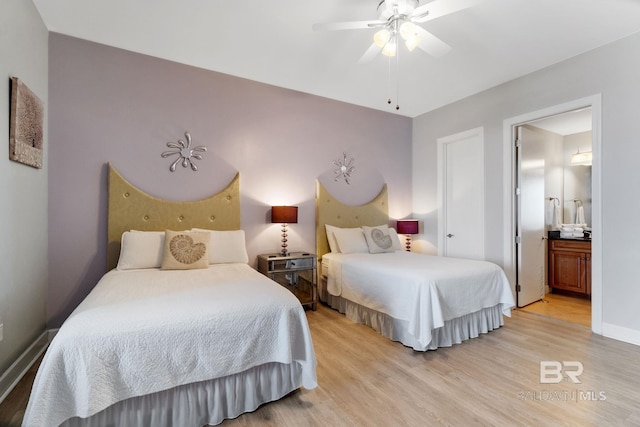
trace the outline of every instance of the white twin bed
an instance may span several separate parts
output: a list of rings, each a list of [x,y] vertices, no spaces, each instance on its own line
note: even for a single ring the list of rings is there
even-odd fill
[[[508,280],[501,267],[489,262],[433,256],[404,251],[395,231],[388,226],[386,185],[376,198],[367,204],[359,206],[344,205],[332,196],[318,182],[317,209],[317,252],[321,260],[320,299],[355,322],[368,325],[386,337],[419,351],[429,350],[453,345],[500,327],[504,324],[503,315],[510,316],[510,310],[515,304]]]
[[[243,232],[239,229],[238,177],[227,189],[212,198],[197,202],[177,203],[155,199],[137,190],[111,169],[110,174],[109,235],[109,266],[116,268],[108,272],[63,324],[47,351],[37,374],[23,422],[23,426],[198,426],[218,424],[303,387],[310,389],[317,387],[315,355],[305,314],[299,302],[290,292],[248,266]],[[204,265],[191,270],[189,259],[175,269],[163,269],[185,256],[192,257],[195,252]],[[173,236],[160,232],[130,232],[126,230],[161,230],[165,228],[177,230],[198,229]],[[191,240],[190,247],[178,247],[186,236]],[[125,237],[120,254],[120,235]],[[215,228],[226,231],[201,231]]]

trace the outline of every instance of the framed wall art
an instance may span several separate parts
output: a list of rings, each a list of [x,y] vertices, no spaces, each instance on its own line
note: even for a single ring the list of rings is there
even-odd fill
[[[43,132],[44,120],[44,106],[41,100],[17,77],[11,77],[11,94],[9,156],[10,160],[22,163],[37,168],[42,168],[43,162],[43,150],[44,136]]]

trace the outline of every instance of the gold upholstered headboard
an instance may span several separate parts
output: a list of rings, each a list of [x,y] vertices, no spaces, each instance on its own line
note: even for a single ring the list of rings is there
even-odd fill
[[[385,184],[380,192],[376,197],[366,204],[354,206],[345,204],[339,201],[331,195],[321,183],[317,180],[316,213],[316,254],[320,260],[324,254],[330,252],[327,238],[325,224],[333,225],[337,227],[346,228],[365,226],[375,226],[389,223],[388,210],[388,201],[387,186]]]
[[[120,253],[120,245],[122,233],[129,230],[151,231],[178,230],[185,230],[193,228],[203,228],[219,230],[235,230],[240,229],[240,215],[239,174],[237,174],[228,186],[220,192],[208,198],[194,201],[178,202],[157,198],[146,193],[134,186],[122,177],[110,163],[109,165],[108,233],[107,270],[113,269],[117,264]]]

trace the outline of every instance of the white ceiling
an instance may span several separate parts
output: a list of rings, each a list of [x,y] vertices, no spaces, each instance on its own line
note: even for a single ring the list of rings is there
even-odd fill
[[[532,126],[544,129],[551,132],[564,136],[590,131],[592,130],[592,111],[589,107],[552,116],[529,123]]]
[[[395,113],[395,90],[389,91],[387,59],[381,56],[366,65],[357,61],[371,43],[374,29],[315,32],[311,28],[314,23],[377,19],[377,0],[231,0],[33,0],[47,27],[51,31],[232,75],[372,108]],[[640,31],[640,0],[482,0],[478,6],[424,23],[423,27],[450,45],[453,50],[441,58],[432,58],[421,51],[401,52],[399,85],[399,114],[413,117],[510,80]],[[386,101],[390,94],[394,100],[390,107]]]

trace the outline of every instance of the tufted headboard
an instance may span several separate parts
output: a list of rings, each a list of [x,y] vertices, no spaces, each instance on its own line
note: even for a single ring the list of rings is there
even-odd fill
[[[319,181],[317,181],[316,212],[316,253],[320,261],[323,255],[329,252],[329,247],[326,233],[325,224],[327,224],[342,228],[366,226],[375,226],[389,223],[388,209],[388,197],[386,183],[375,198],[366,204],[354,206],[344,204],[333,197]]]
[[[208,198],[194,201],[178,202],[157,198],[146,193],[134,186],[122,177],[113,166],[109,164],[108,228],[107,269],[112,270],[117,264],[120,253],[120,244],[122,233],[129,230],[151,231],[178,230],[185,230],[193,228],[203,228],[219,230],[235,230],[240,229],[239,173],[237,174],[227,187],[220,192]]]

